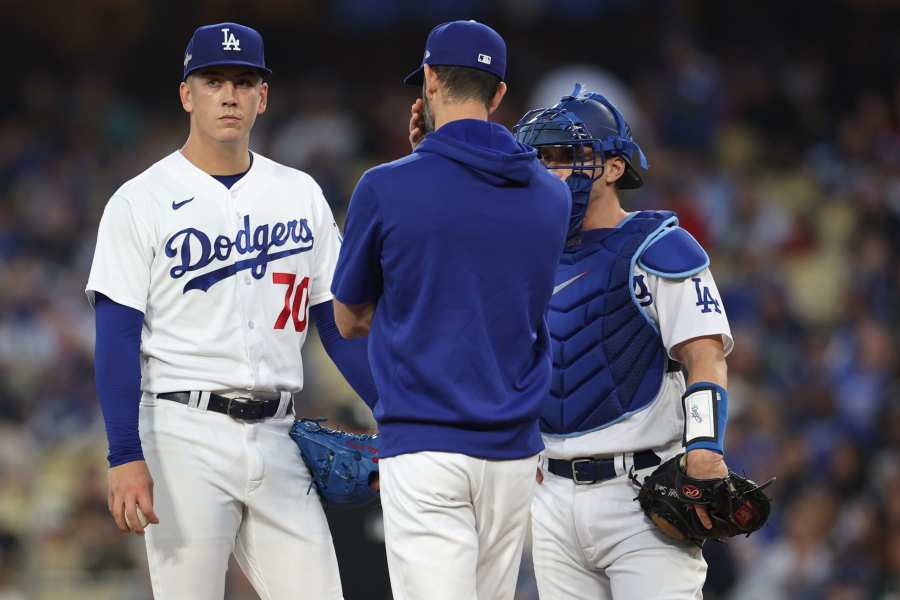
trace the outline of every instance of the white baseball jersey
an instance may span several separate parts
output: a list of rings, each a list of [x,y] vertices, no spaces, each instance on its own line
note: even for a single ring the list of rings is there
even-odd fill
[[[635,265],[632,281],[638,302],[657,326],[664,346],[671,358],[673,348],[685,341],[702,336],[721,335],[726,355],[730,353],[734,344],[729,325],[720,296],[709,268],[694,276],[681,280],[666,279],[646,272]],[[684,376],[679,372],[666,374],[656,398],[647,408],[609,426],[592,432],[574,436],[544,434],[545,456],[561,459],[613,454],[667,447],[674,441],[681,439],[683,432],[683,410],[680,400],[685,388]]]
[[[92,304],[95,291],[145,314],[141,342],[143,391],[151,393],[190,390],[300,391],[303,384],[301,349],[306,337],[309,307],[331,299],[330,285],[340,246],[340,234],[319,186],[309,175],[253,153],[251,169],[229,189],[175,151],[121,187],[108,202],[100,224],[94,259],[86,290]]]

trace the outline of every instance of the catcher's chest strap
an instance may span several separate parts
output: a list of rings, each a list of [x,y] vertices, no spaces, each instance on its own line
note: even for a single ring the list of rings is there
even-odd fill
[[[274,417],[278,411],[282,399],[278,398],[267,400],[232,398],[212,393],[208,393],[208,401],[204,409],[211,411],[225,414],[234,418],[252,421]],[[157,398],[181,403],[203,409],[202,397],[207,393],[183,391],[158,394]],[[292,412],[293,399],[289,399],[287,403],[286,412]]]
[[[548,459],[548,470],[555,475],[571,479],[577,484],[584,485],[602,482],[616,477],[615,460],[623,460],[619,457],[610,457],[606,458],[578,458],[571,460]],[[651,450],[646,450],[634,454],[633,459],[635,471],[656,466],[662,463],[659,456]]]

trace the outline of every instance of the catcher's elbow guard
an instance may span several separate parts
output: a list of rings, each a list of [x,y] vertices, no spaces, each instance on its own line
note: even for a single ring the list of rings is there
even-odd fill
[[[696,449],[707,449],[724,454],[724,447],[728,408],[728,394],[724,388],[712,382],[699,382],[689,386],[681,398],[684,411],[684,426],[683,443],[688,451]]]

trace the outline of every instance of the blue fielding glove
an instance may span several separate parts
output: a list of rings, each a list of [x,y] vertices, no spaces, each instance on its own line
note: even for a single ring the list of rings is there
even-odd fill
[[[378,435],[358,435],[322,427],[322,420],[300,419],[294,422],[289,434],[299,448],[302,459],[310,472],[312,480],[325,506],[362,506],[377,500],[380,494],[372,489],[372,485],[378,478],[378,456],[380,441]]]

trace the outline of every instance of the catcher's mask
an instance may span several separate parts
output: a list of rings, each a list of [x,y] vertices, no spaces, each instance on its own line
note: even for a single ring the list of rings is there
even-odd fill
[[[569,163],[555,164],[550,168],[567,170],[588,175],[592,183],[603,174],[605,158],[609,156],[621,156],[626,164],[625,171],[618,183],[620,189],[634,189],[642,186],[644,180],[633,164],[636,159],[644,171],[650,167],[643,152],[633,139],[630,127],[623,116],[609,100],[597,93],[582,90],[582,85],[577,83],[572,93],[562,97],[554,107],[531,110],[522,117],[512,129],[518,142],[534,147],[540,152],[542,146],[567,147],[571,149]],[[588,154],[584,150],[585,145],[591,147],[593,152]]]

